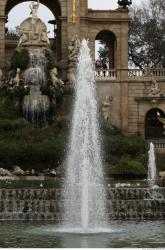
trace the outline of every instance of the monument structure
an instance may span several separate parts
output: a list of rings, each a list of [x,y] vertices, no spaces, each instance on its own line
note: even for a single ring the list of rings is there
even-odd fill
[[[157,112],[161,112],[162,119],[165,111],[165,69],[147,69],[147,75],[145,69],[128,69],[128,27],[130,20],[128,6],[122,4],[127,2],[131,3],[131,1],[119,1],[119,7],[115,10],[98,10],[88,9],[88,0],[56,0],[52,1],[46,0],[41,0],[40,3],[46,5],[52,12],[57,23],[56,37],[48,40],[45,25],[43,24],[41,29],[35,34],[37,26],[36,24],[37,18],[37,10],[39,6],[39,2],[36,1],[30,4],[31,11],[32,27],[27,27],[25,23],[21,25],[22,31],[22,35],[19,41],[19,46],[24,46],[40,42],[47,45],[52,49],[59,68],[60,78],[66,83],[74,83],[75,79],[75,70],[76,56],[72,58],[72,53],[76,52],[72,49],[72,45],[77,42],[75,48],[78,52],[78,42],[84,38],[89,39],[89,45],[93,53],[93,62],[95,62],[95,40],[103,40],[108,45],[110,56],[109,66],[106,70],[105,75],[102,70],[96,71],[96,79],[98,95],[98,99],[101,106],[107,96],[111,96],[112,100],[110,108],[110,124],[118,128],[127,134],[135,133],[139,133],[148,140],[157,140],[161,139],[162,124],[158,121]],[[9,11],[24,0],[0,0],[0,67],[3,72],[8,69],[11,55],[13,50],[18,45],[18,39],[12,40],[5,36],[5,29]],[[160,133],[154,132],[159,131]]]

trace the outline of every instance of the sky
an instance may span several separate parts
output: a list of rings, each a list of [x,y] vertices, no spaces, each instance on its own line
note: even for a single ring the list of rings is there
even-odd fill
[[[6,25],[9,29],[18,26],[25,18],[29,16],[30,11],[29,6],[30,2],[26,2],[18,5],[11,10],[8,16],[8,22]],[[117,8],[117,0],[88,0],[88,8],[97,9],[113,9]],[[44,5],[40,4],[40,7],[38,11],[38,16],[47,24],[49,20],[55,19],[54,18],[54,17],[50,10],[46,7]],[[53,35],[53,25],[49,24],[48,25],[48,31],[50,31],[49,36],[50,37],[54,36]],[[143,0],[133,0],[133,3],[139,3]]]

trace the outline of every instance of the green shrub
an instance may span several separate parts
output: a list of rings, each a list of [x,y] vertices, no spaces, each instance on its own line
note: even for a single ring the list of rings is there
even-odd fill
[[[142,177],[146,176],[146,171],[142,163],[138,161],[123,157],[115,166],[112,166],[112,165],[108,167],[107,168],[106,170],[108,175],[121,178],[135,178]]]
[[[0,118],[3,119],[15,119],[19,118],[19,113],[15,106],[13,101],[12,98],[8,97],[10,96],[4,96],[6,97],[1,97],[0,100]]]
[[[105,155],[105,161],[111,163],[112,163],[117,160],[118,161],[120,160],[122,156],[127,155],[131,158],[138,158],[142,155],[146,155],[147,151],[144,140],[139,136],[136,135],[126,136],[117,132],[109,134],[106,132],[107,133],[103,135],[103,143]]]
[[[56,136],[47,138],[48,139],[45,138],[41,141],[36,142],[32,142],[24,140],[19,140],[7,138],[1,138],[0,143],[0,167],[2,167],[10,169],[15,165],[19,165],[24,169],[30,169],[34,168],[35,170],[40,171],[49,167],[50,168],[55,168],[59,166],[62,162],[64,158],[64,153],[66,148],[67,142],[67,137],[63,134],[64,135],[59,134],[57,135],[56,133]]]
[[[23,69],[21,70],[25,70],[28,66],[29,62],[29,53],[27,49],[17,49],[15,50],[14,50],[11,60],[11,68],[16,70],[18,68]]]
[[[27,127],[29,123],[25,120],[21,118],[14,120],[4,119],[0,119],[0,130],[10,131],[14,131],[13,132],[17,130],[17,129],[21,129]]]

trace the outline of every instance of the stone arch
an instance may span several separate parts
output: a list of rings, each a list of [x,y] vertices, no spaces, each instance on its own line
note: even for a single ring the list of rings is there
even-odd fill
[[[59,1],[60,0],[56,0],[50,1],[49,2],[45,0],[40,0],[40,4],[41,3],[50,9],[56,18],[57,20],[60,15],[61,17],[62,12],[61,5]],[[28,1],[26,0],[8,0],[6,1],[5,10],[5,15],[7,15],[12,8],[13,8],[17,5],[21,3]]]
[[[117,46],[117,38],[114,32],[110,30],[106,29],[100,31],[96,34],[95,41],[98,40],[99,40],[104,42],[107,49],[108,56],[109,60],[109,68],[113,69],[116,68],[116,62]]]
[[[165,114],[162,110],[157,108],[152,108],[154,109],[150,109],[146,114],[145,119],[145,139],[148,140],[152,140],[165,139],[165,125],[162,124],[158,119],[158,112],[162,118],[165,118]]]

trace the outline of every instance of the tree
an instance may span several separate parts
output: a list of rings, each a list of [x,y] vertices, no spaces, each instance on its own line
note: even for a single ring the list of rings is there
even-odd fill
[[[21,27],[17,26],[14,28],[7,29],[7,31],[6,36],[9,37],[15,37],[19,38],[21,35],[20,28]]]
[[[98,51],[98,55],[99,61],[102,61],[100,62],[105,63],[109,61],[109,50],[107,46],[102,42],[99,43],[103,45],[104,46],[100,46]]]
[[[147,2],[142,2],[142,4],[138,6],[134,6],[130,9],[130,13],[132,20],[129,27],[129,57],[130,63],[139,67],[139,68],[143,68],[147,66],[153,67],[158,65],[164,68],[165,64],[165,18],[164,20],[165,12],[165,0],[150,0]]]

